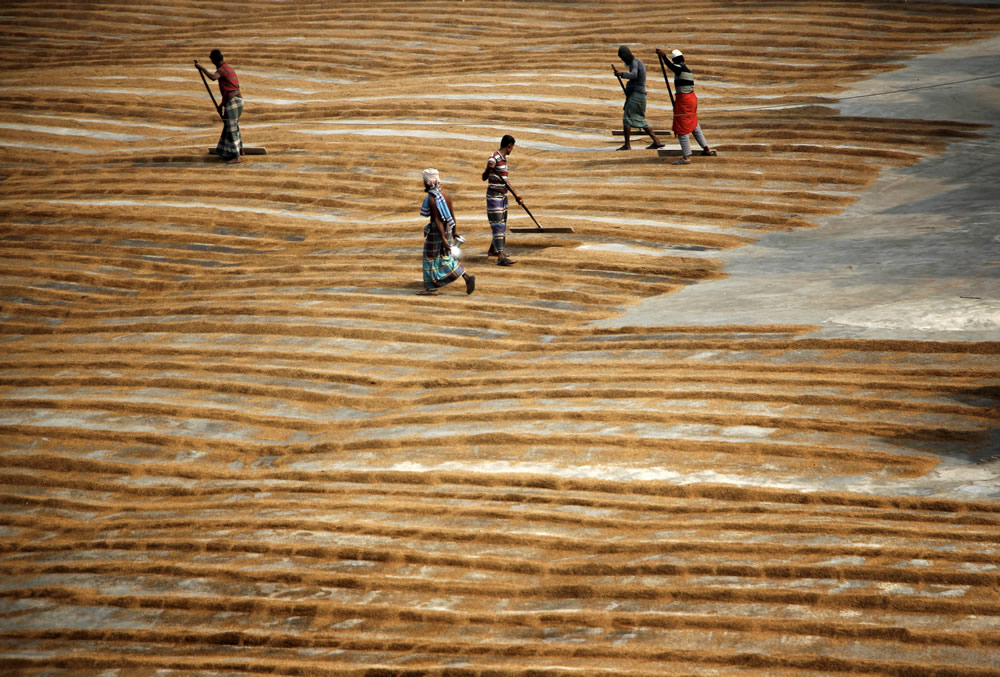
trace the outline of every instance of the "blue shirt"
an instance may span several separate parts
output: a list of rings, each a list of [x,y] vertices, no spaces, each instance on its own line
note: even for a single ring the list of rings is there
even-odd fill
[[[627,73],[623,73],[621,77],[628,81],[625,88],[626,97],[634,92],[644,94],[646,94],[646,68],[643,62],[639,58],[634,58]]]

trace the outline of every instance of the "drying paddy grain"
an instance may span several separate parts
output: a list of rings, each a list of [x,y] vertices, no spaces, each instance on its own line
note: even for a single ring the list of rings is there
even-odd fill
[[[981,126],[947,121],[845,117],[832,107],[840,91],[909,57],[1000,32],[1000,8],[923,3],[691,3],[682,10],[656,4],[428,2],[246,2],[217,7],[182,0],[166,4],[7,2],[0,34],[0,436],[0,666],[6,674],[611,675],[1000,675],[1000,503],[920,483],[946,456],[983,459],[1000,413],[999,343],[819,339],[797,324],[596,328],[638,301],[725,277],[718,255],[769,232],[805,229],[849,206],[884,168],[907,166],[981,133]],[[673,48],[676,35],[698,36],[686,49],[699,77],[703,125],[721,155],[672,168],[676,150],[614,153],[622,97],[608,69],[621,42],[655,66],[654,47]],[[453,198],[477,292],[420,297],[420,170],[436,166]],[[511,178],[539,220],[574,234],[511,235],[512,269],[488,265],[481,167],[506,131],[518,137]],[[205,153],[216,141],[219,123],[191,62],[216,46],[237,69],[245,95],[244,141],[268,151],[231,168]],[[669,126],[666,91],[652,66],[649,117],[658,129]],[[525,214],[511,211],[512,226],[531,225]]]

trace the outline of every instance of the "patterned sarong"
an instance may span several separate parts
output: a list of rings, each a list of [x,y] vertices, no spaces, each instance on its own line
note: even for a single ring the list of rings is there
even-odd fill
[[[488,191],[486,196],[487,210],[487,216],[490,224],[492,236],[492,247],[498,252],[502,252],[504,248],[505,244],[506,223],[508,214],[508,198],[507,193],[501,193]]]
[[[697,97],[694,92],[688,93],[677,92],[675,96],[672,130],[677,136],[689,134],[698,126],[697,109]]]
[[[223,111],[223,129],[215,153],[225,159],[231,159],[240,155],[243,147],[239,127],[239,120],[243,111],[243,98],[235,97],[225,104]]]
[[[646,96],[644,93],[632,92],[627,98],[623,108],[623,124],[633,128],[645,129],[650,125],[645,117],[646,101]]]
[[[453,233],[455,222],[446,202],[439,189],[432,189],[425,197],[420,212],[423,217],[431,217],[431,221],[424,226],[423,277],[425,288],[432,289],[443,287],[461,277],[465,274],[465,270],[450,253],[444,254],[441,234],[432,216],[431,203],[432,198],[443,221],[448,238],[449,245],[453,244]]]

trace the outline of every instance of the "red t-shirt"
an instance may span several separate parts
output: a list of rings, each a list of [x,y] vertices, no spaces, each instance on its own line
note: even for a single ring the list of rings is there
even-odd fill
[[[219,85],[223,104],[236,97],[241,97],[237,75],[231,66],[224,62],[218,66],[217,70],[219,77]]]

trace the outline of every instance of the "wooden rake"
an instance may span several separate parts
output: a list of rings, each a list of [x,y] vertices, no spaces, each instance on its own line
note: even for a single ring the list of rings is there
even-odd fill
[[[523,202],[519,204],[526,212],[535,224],[536,228],[524,227],[512,227],[508,229],[514,233],[571,233],[575,232],[573,228],[568,226],[562,227],[542,227],[527,207]],[[502,177],[495,173],[491,174],[500,180],[509,192],[513,192],[510,188],[509,184]]]
[[[220,119],[224,120],[224,115],[221,108],[216,101],[213,93],[207,81],[203,72],[199,69],[198,71],[200,76],[207,91],[208,92],[213,103],[214,108],[220,117]]]
[[[614,64],[612,64],[612,69],[619,83],[623,93],[626,93],[626,88],[622,80],[621,76],[618,75],[618,71]]]
[[[662,54],[657,53],[658,58],[671,102],[672,106],[674,106],[674,97],[669,80],[667,74],[665,64],[665,58]]]

